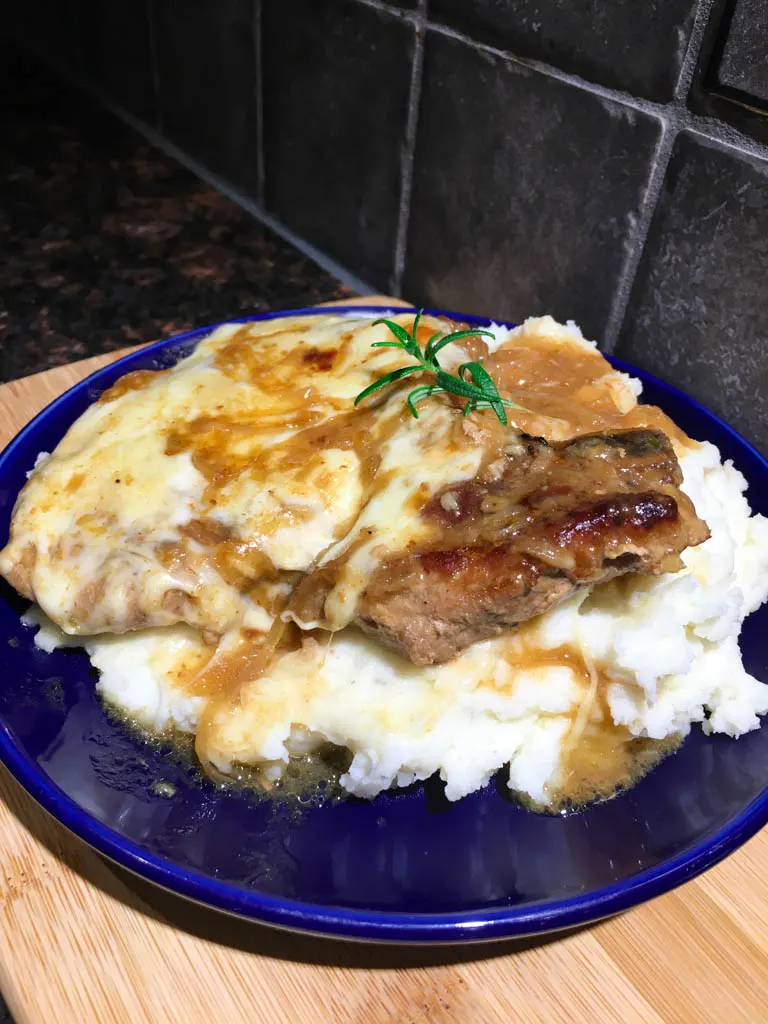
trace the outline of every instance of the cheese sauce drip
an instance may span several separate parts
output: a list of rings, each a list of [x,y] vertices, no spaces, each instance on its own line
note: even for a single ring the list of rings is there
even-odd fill
[[[35,470],[17,502],[9,544],[0,555],[0,571],[71,635],[116,632],[185,622],[200,631],[207,646],[183,685],[188,695],[206,699],[198,729],[197,752],[204,765],[222,764],[222,748],[244,763],[255,742],[253,730],[269,721],[258,679],[268,681],[286,659],[298,658],[308,636],[318,649],[353,620],[358,599],[374,571],[395,551],[428,544],[440,523],[422,512],[448,486],[493,475],[494,466],[518,431],[559,442],[582,434],[640,427],[661,429],[679,445],[691,443],[657,408],[637,405],[632,381],[612,369],[592,344],[548,318],[526,322],[491,353],[479,337],[446,347],[439,358],[448,371],[469,359],[481,359],[502,393],[524,408],[508,410],[509,428],[504,429],[490,409],[462,417],[460,403],[445,394],[421,404],[418,421],[409,414],[404,395],[422,378],[412,377],[354,407],[354,397],[373,381],[410,360],[402,350],[370,347],[392,337],[387,328],[365,319],[320,315],[222,327],[203,340],[194,353],[170,370],[128,374],[75,423],[53,454]],[[576,709],[557,800],[577,802],[629,779],[663,751],[638,747],[601,712],[605,681],[577,650],[525,651],[517,644],[507,658],[517,673],[553,665],[572,671],[589,701]],[[320,682],[309,673],[300,686],[267,686],[271,701],[310,700]],[[418,341],[464,326],[424,316]],[[392,317],[410,330],[412,312]],[[601,782],[589,758],[606,768]]]
[[[371,346],[390,337],[388,329],[367,319],[317,316],[222,327],[203,340],[193,354],[168,371],[130,373],[77,420],[53,454],[34,471],[17,504],[9,545],[0,555],[0,570],[68,633],[120,632],[183,621],[217,636],[239,626],[266,631],[295,583],[296,574],[310,572],[324,552],[344,537],[374,492],[387,441],[397,433],[417,439],[419,430],[398,396],[388,396],[355,411],[353,398],[376,378],[407,361],[403,354]],[[451,330],[451,323],[425,317],[422,331]],[[443,454],[438,446],[424,457],[436,463]],[[449,460],[444,470],[448,478],[454,470]]]
[[[244,767],[254,772],[253,781],[268,786],[286,756],[301,760],[304,745],[310,756],[305,764],[310,775],[318,770],[313,756],[319,736],[331,736],[333,743],[352,752],[386,750],[388,736],[395,735],[405,747],[426,737],[437,737],[456,706],[475,706],[479,715],[489,701],[526,700],[520,686],[547,688],[550,717],[564,726],[559,766],[545,787],[544,801],[533,805],[552,813],[611,795],[617,788],[633,784],[679,744],[679,736],[659,741],[634,737],[626,727],[614,724],[608,708],[607,692],[612,680],[609,669],[593,664],[576,646],[541,647],[532,629],[523,627],[514,635],[497,639],[467,651],[454,662],[418,669],[388,653],[381,662],[354,630],[344,632],[336,645],[320,633],[293,634],[276,652],[259,678],[238,676],[236,702],[209,698],[197,730],[196,749],[199,760],[215,778],[239,778]],[[186,692],[196,696],[205,673],[187,683]],[[302,772],[300,764],[291,774],[291,785],[301,784]],[[297,751],[296,728],[307,734]],[[235,658],[230,664],[233,680],[238,670]]]
[[[489,409],[462,418],[458,401],[443,395],[422,404],[418,421],[409,414],[404,399],[416,377],[384,390],[355,409],[354,398],[368,384],[411,359],[403,351],[371,345],[393,338],[386,326],[362,319],[320,315],[222,327],[203,340],[194,353],[168,371],[129,373],[75,423],[51,457],[36,469],[18,501],[8,547],[0,554],[0,570],[67,632],[89,634],[185,622],[202,630],[211,643],[236,627],[267,632],[278,613],[306,628],[341,629],[350,622],[367,580],[390,552],[427,542],[437,526],[420,513],[435,493],[490,471],[511,437]],[[502,392],[525,408],[508,410],[510,428],[553,439],[631,426],[661,427],[682,443],[686,440],[658,409],[638,405],[627,377],[612,370],[595,347],[548,318],[527,322],[490,355],[482,338],[469,338],[442,351],[441,362],[449,371],[468,358],[483,359]],[[462,325],[424,316],[418,341]],[[393,319],[411,329],[414,314],[403,313]]]

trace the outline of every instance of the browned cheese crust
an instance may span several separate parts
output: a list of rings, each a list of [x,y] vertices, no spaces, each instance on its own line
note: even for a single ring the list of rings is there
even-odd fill
[[[658,430],[633,430],[584,436],[555,445],[524,435],[510,439],[502,458],[489,466],[483,477],[443,490],[424,507],[423,515],[435,523],[434,540],[420,550],[407,550],[388,559],[373,576],[358,605],[357,623],[420,666],[449,660],[474,642],[493,637],[553,607],[576,590],[630,572],[656,575],[681,569],[681,551],[706,539],[709,532],[680,488],[682,474],[668,437]]]

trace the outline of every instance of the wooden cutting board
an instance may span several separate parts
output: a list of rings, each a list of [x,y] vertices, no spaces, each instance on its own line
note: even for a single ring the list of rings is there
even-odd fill
[[[768,1021],[768,829],[703,877],[619,917],[563,937],[454,949],[393,948],[302,937],[239,921],[172,896],[107,863],[41,810],[4,769],[0,769],[0,987],[18,1024],[101,1024],[147,1022],[154,1024],[294,1024],[407,1024],[562,1022],[577,1024],[680,1022],[724,1024]],[[53,370],[0,387],[0,448],[57,394],[116,357],[117,353]]]

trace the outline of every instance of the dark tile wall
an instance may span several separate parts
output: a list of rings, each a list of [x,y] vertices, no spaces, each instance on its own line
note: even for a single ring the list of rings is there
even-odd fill
[[[768,146],[768,0],[710,0],[717,6],[704,30],[700,58],[694,73],[687,106],[692,112],[713,119],[704,128],[704,134],[717,138],[721,133],[723,123]]]
[[[696,0],[538,0],[430,0],[430,11],[435,18],[497,48],[546,62],[589,80],[656,100],[671,100],[678,79],[694,20]]]
[[[364,279],[387,284],[393,272],[402,169],[402,144],[405,134],[416,37],[414,25],[400,17],[348,0],[263,0],[262,23],[265,207],[300,235],[304,235]]]
[[[732,150],[715,148],[706,140],[683,134],[677,140],[643,255],[617,353],[673,380],[725,418],[740,431],[765,442],[768,437],[768,199],[768,165]]]
[[[94,0],[26,0],[9,14],[11,32],[87,82],[255,201],[265,214],[335,259],[374,288],[405,294],[414,301],[515,318],[545,311],[578,321],[603,346],[655,370],[719,409],[753,440],[768,451],[768,380],[768,242],[768,0],[284,0],[140,0],[100,5]]]
[[[2,12],[2,31],[4,36],[6,30],[11,38],[20,39],[32,47],[43,56],[57,63],[61,68],[74,69],[79,62],[81,49],[79,37],[80,22],[78,0],[28,0],[28,2],[4,4]]]
[[[258,189],[258,94],[259,86],[253,0],[150,0],[154,18],[154,41],[157,58],[156,73],[160,127],[167,137],[214,172],[253,195]]]
[[[79,0],[78,15],[80,60],[83,71],[130,113],[152,124],[157,117],[150,16],[150,0],[105,3],[101,0]]]
[[[717,78],[722,84],[759,99],[768,105],[768,5],[759,0],[736,0],[717,69]]]
[[[427,33],[404,286],[405,295],[424,296],[440,306],[478,313],[488,310],[513,320],[545,312],[579,321],[590,334],[599,334],[608,316],[632,228],[640,208],[659,135],[658,119],[482,52],[465,43],[431,31]]]

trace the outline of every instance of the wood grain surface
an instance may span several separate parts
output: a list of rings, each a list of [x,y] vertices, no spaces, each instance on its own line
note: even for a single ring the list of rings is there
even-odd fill
[[[667,895],[606,922],[564,936],[453,949],[375,946],[302,937],[246,923],[186,902],[107,863],[49,816],[0,768],[0,987],[18,1024],[167,1024],[280,1024],[291,1022],[377,1024],[565,1022],[572,1024],[687,1022],[768,1022],[768,829],[711,872]],[[72,383],[117,357],[117,353],[50,371],[0,387],[0,447],[36,413]]]

